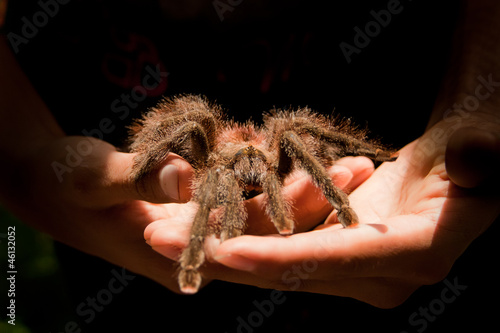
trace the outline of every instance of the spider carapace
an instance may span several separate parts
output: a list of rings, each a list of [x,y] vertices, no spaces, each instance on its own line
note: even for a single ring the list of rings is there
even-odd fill
[[[338,219],[345,228],[358,223],[358,217],[349,204],[347,195],[333,184],[325,168],[334,164],[337,159],[346,156],[365,156],[380,162],[396,160],[396,154],[373,141],[366,140],[366,133],[351,125],[348,121],[324,116],[305,108],[294,110],[274,110],[264,114],[262,127],[249,121],[243,124],[225,119],[220,107],[199,96],[185,95],[170,99],[165,99],[148,112],[131,127],[130,151],[137,154],[131,176],[140,189],[148,177],[157,177],[159,170],[170,152],[180,155],[190,163],[196,171],[193,180],[193,201],[198,202],[198,209],[194,217],[189,242],[178,260],[180,267],[178,278],[180,290],[185,293],[194,293],[198,291],[202,278],[199,269],[204,262],[203,242],[208,234],[215,233],[222,241],[244,234],[247,214],[243,200],[262,193],[266,198],[266,213],[281,235],[293,234],[294,224],[289,200],[282,195],[282,187],[285,180],[295,169],[303,169],[311,176],[313,181],[336,211]]]
[[[251,162],[256,159],[266,162],[266,156],[260,151],[251,145],[240,149],[234,156],[231,161],[229,165],[230,168],[234,168],[235,164],[241,159],[246,159]],[[248,179],[245,181],[242,177],[241,183],[246,198],[251,198],[261,193],[262,193],[262,187],[257,179]]]

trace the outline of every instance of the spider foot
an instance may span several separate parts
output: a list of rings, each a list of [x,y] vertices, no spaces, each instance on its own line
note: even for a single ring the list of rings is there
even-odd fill
[[[337,214],[338,219],[343,226],[343,228],[356,226],[359,222],[358,216],[357,215],[352,208],[346,205],[343,205]]]
[[[283,236],[289,235],[293,234],[294,228],[294,224],[293,220],[288,218],[284,218],[284,222],[278,226],[277,226],[279,234]]]
[[[375,154],[371,157],[377,161],[386,162],[390,162],[394,161],[398,158],[399,154],[398,152],[392,152],[380,149],[376,149],[375,152]]]
[[[182,268],[179,274],[178,279],[179,286],[182,293],[187,294],[193,294],[197,293],[201,284],[202,279],[200,273],[195,269],[191,266],[187,266],[186,268]]]

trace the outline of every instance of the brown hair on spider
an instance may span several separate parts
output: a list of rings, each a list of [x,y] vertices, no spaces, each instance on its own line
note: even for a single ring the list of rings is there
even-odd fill
[[[262,193],[267,197],[266,213],[281,235],[293,234],[294,224],[289,201],[282,195],[282,183],[297,167],[305,170],[336,211],[339,222],[345,227],[358,224],[358,217],[350,206],[347,195],[333,184],[325,168],[344,156],[365,156],[375,161],[392,161],[396,159],[395,153],[372,141],[365,140],[366,133],[357,129],[348,122],[324,116],[305,108],[294,110],[274,110],[264,114],[262,127],[248,121],[243,124],[226,120],[220,107],[210,103],[203,96],[183,95],[175,98],[165,99],[147,113],[130,128],[130,151],[137,153],[131,176],[140,188],[145,179],[155,174],[170,152],[180,155],[194,167],[196,174],[193,180],[193,199],[199,206],[194,218],[189,242],[179,258],[180,269],[178,279],[180,290],[185,293],[194,293],[198,291],[202,279],[199,270],[205,259],[203,244],[209,232],[215,232],[222,241],[242,235],[245,231],[247,215],[244,204],[245,199]],[[219,212],[215,230],[209,226],[210,213],[217,208]]]

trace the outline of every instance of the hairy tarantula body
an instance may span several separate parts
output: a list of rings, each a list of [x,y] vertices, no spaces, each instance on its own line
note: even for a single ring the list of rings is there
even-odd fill
[[[193,200],[200,205],[194,217],[189,243],[179,258],[180,269],[178,277],[180,290],[186,293],[196,293],[201,283],[201,276],[198,270],[205,260],[203,245],[206,236],[213,231],[220,236],[221,241],[242,235],[245,231],[247,215],[244,204],[245,199],[263,193],[267,198],[266,212],[280,234],[288,235],[293,233],[294,225],[289,202],[282,194],[282,183],[297,168],[302,168],[311,176],[315,184],[337,212],[338,221],[345,227],[358,224],[357,214],[350,208],[347,195],[333,184],[325,168],[341,157],[349,155],[366,156],[377,161],[391,161],[395,159],[391,151],[383,149],[380,145],[366,141],[362,131],[357,131],[347,123],[317,114],[306,108],[293,111],[274,110],[264,115],[264,124],[260,128],[251,122],[243,124],[225,120],[220,107],[208,103],[203,97],[187,95],[172,99],[165,99],[152,109],[131,128],[131,152],[138,153],[131,175],[138,186],[161,166],[170,152],[180,155],[197,170],[193,182]],[[210,215],[217,207],[216,228],[211,228],[209,221]]]

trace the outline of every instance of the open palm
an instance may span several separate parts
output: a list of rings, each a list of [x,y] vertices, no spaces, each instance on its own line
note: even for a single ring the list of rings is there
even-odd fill
[[[350,197],[351,205],[358,213],[361,223],[357,228],[342,229],[336,221],[335,215],[330,215],[325,224],[312,231],[285,237],[267,237],[245,236],[222,243],[215,252],[215,258],[226,266],[242,270],[259,278],[257,285],[274,288],[306,291],[352,297],[380,307],[392,307],[401,303],[421,285],[436,283],[446,276],[454,262],[474,239],[489,226],[498,214],[498,198],[485,192],[463,190],[453,184],[448,176],[445,164],[446,142],[433,142],[431,130],[418,140],[403,148],[397,161],[381,165],[370,178],[353,192]]]

